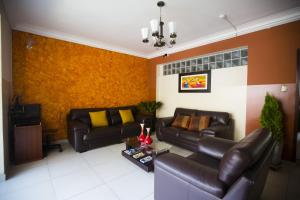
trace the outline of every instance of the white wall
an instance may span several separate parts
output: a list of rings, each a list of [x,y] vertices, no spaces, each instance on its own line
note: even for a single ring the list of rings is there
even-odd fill
[[[211,77],[211,93],[178,93],[178,74],[163,76],[162,73],[162,65],[157,66],[157,79],[156,100],[163,102],[162,108],[158,110],[157,115],[159,117],[165,117],[173,115],[176,107],[180,107],[212,111],[222,111],[230,113],[235,122],[235,140],[239,140],[245,136],[246,112],[247,76],[247,66],[234,67],[230,68],[225,68],[212,70]]]
[[[0,92],[1,96],[0,101],[0,156],[0,182],[5,180],[5,173],[7,169],[9,162],[9,155],[8,148],[9,150],[8,139],[8,113],[9,103],[11,99],[12,91],[12,32],[10,26],[6,17],[4,7],[1,0],[0,2],[1,32],[0,48],[1,46],[0,53],[1,57],[0,66],[1,70],[0,71],[1,75],[0,76],[2,78],[0,84]]]

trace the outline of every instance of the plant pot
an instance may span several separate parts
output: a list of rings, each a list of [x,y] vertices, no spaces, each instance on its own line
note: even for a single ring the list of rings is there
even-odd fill
[[[271,168],[276,170],[277,169],[281,167],[282,159],[283,146],[283,142],[281,141],[282,142],[277,142],[275,146],[272,158],[271,164]]]

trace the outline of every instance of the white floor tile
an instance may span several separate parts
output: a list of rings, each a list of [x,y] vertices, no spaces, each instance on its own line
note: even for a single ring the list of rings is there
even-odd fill
[[[42,167],[47,165],[47,160],[48,159],[44,158],[43,159],[31,162],[18,165],[13,166],[12,169],[14,171],[23,171],[29,169],[31,169],[35,167]]]
[[[145,198],[152,194],[154,190],[154,180],[153,173],[147,173],[143,171],[138,171],[122,177],[113,181],[109,182],[108,185],[118,196],[120,200],[140,200]]]
[[[114,179],[127,174],[132,173],[138,170],[136,165],[135,165],[125,158],[121,158],[117,160],[115,160],[106,164],[103,164],[93,167],[94,170],[100,178],[106,182],[110,181]]]
[[[11,193],[4,195],[0,195],[0,199],[3,200],[56,200],[55,192],[54,191],[51,184],[51,182],[50,180],[48,181],[33,185],[34,186],[27,187]]]
[[[29,167],[24,168],[23,166],[19,167],[20,166],[14,167],[13,167],[10,174],[11,174],[8,180],[0,183],[0,195],[16,191],[25,187],[29,186],[48,180],[50,180],[50,177],[48,169],[46,165],[44,166],[35,167],[27,168]]]
[[[120,158],[121,156],[121,151],[119,154],[115,154],[107,148],[100,148],[96,149],[79,154],[88,162],[90,166],[96,166],[96,165],[108,163]]]
[[[117,196],[106,186],[104,185],[97,187],[87,191],[75,196],[75,197],[68,199],[71,200],[118,200]]]
[[[119,143],[121,144],[116,144],[108,146],[108,148],[112,151],[118,153],[122,153],[120,152],[126,148],[125,143]]]
[[[85,169],[82,169],[62,177],[56,178],[52,180],[54,188],[55,191],[59,199],[64,199],[69,198],[82,192],[86,191],[103,183],[99,178],[97,178],[96,174],[92,172],[93,171],[89,168]]]
[[[154,200],[154,194],[151,194],[151,195],[145,198],[144,200]]]
[[[77,171],[83,168],[88,168],[88,166],[84,159],[79,156],[69,156],[65,158],[57,160],[58,159],[50,159],[48,162],[48,166],[51,177],[54,178],[61,176],[66,175],[73,172]]]

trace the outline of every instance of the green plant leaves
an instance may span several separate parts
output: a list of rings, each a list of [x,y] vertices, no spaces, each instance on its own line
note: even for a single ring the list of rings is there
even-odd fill
[[[268,130],[271,131],[273,138],[279,142],[283,139],[283,113],[282,113],[279,101],[274,97],[271,95],[267,93],[265,97],[265,101],[260,117],[260,125],[264,128],[270,129]]]
[[[162,102],[150,101],[146,102],[142,102],[138,104],[140,105],[137,105],[143,110],[149,113],[153,113],[162,106]]]

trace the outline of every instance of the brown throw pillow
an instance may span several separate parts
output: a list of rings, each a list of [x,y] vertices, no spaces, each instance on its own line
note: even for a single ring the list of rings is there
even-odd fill
[[[187,129],[189,127],[190,117],[190,116],[177,115],[171,126],[181,128]]]
[[[188,129],[190,131],[201,131],[203,129],[208,128],[210,121],[210,117],[208,116],[192,116],[190,120],[190,123]]]

